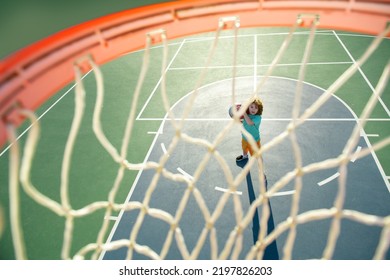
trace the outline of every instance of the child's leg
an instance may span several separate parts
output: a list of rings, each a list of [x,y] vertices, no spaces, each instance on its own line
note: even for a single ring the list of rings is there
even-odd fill
[[[254,151],[252,147],[249,143],[246,143],[246,151],[247,151],[246,153],[250,152],[249,153],[252,157],[254,153]],[[260,140],[256,142],[258,149],[262,148],[261,147],[261,145]]]
[[[240,155],[235,159],[238,161],[240,161],[248,158],[248,154],[249,150],[248,147],[249,145],[247,141],[243,139],[242,140],[242,155]]]
[[[242,139],[242,147],[243,155],[244,157],[248,157],[248,152],[250,152],[251,151],[249,143],[244,139]]]

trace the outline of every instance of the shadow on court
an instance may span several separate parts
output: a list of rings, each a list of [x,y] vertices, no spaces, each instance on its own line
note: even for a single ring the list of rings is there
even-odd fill
[[[263,258],[265,260],[278,260],[279,256],[275,240],[266,248]],[[255,245],[259,235],[260,228],[260,224],[258,210],[257,208],[252,219],[252,223],[253,241]],[[246,178],[249,200],[250,204],[252,204],[256,198],[254,190],[250,171],[246,174]],[[272,209],[270,201],[268,199],[268,204],[270,211],[270,215],[268,219],[267,226],[267,235],[271,233],[274,229],[274,222],[272,213]],[[235,163],[240,167],[244,168],[248,161],[248,159],[246,159]],[[266,189],[268,185],[266,176],[264,174],[265,178],[265,183]]]

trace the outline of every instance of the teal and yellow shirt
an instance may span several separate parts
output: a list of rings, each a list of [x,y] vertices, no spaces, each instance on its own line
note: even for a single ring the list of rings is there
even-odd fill
[[[262,118],[262,116],[260,115],[248,115],[254,124],[255,125],[249,125],[246,121],[244,117],[243,121],[244,122],[242,122],[245,129],[247,131],[251,134],[255,141],[259,141],[260,139],[260,126]],[[242,135],[243,139],[247,141],[248,141],[244,135]]]

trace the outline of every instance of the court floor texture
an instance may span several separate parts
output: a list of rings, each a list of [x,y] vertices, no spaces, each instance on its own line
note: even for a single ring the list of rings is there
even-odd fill
[[[127,150],[127,160],[132,163],[158,162],[162,157],[168,156],[164,168],[172,174],[179,174],[189,180],[193,179],[207,152],[206,146],[180,140],[173,151],[169,149],[177,134],[172,118],[179,122],[190,99],[197,94],[181,130],[185,135],[213,143],[231,120],[228,114],[233,89],[238,103],[245,102],[257,88],[289,32],[289,28],[252,28],[239,30],[237,38],[228,30],[222,32],[203,80],[198,84],[207,63],[207,59],[215,39],[215,33],[207,33],[168,41],[167,67],[162,70],[163,45],[156,45],[151,48],[149,67],[136,108],[133,132]],[[385,38],[376,51],[340,89],[296,130],[303,166],[338,157],[344,150],[390,58],[390,40]],[[80,209],[96,201],[107,201],[117,176],[118,166],[96,138],[92,128],[93,109],[96,101],[96,77],[90,71],[83,78],[86,94],[85,114],[72,156],[69,186],[70,203],[73,209]],[[41,134],[32,167],[31,178],[35,188],[53,200],[60,201],[61,169],[63,155],[74,113],[74,81],[56,94],[37,111],[41,126]],[[350,66],[355,64],[373,40],[373,36],[342,31],[321,29],[316,31],[313,49],[303,79],[300,115],[313,105],[322,95]],[[296,30],[290,45],[270,76],[258,92],[264,106],[261,127],[261,143],[265,145],[283,133],[291,122],[299,76],[309,32],[304,28]],[[348,164],[347,189],[343,208],[383,217],[390,215],[390,150],[388,146],[361,158],[351,158]],[[102,66],[105,96],[101,120],[105,134],[114,147],[120,149],[145,52],[140,50],[122,56]],[[21,190],[21,218],[25,239],[27,256],[32,259],[60,259],[63,244],[65,220],[37,203]],[[75,220],[70,252],[71,257],[85,246],[96,241],[103,219],[111,221],[103,240],[109,242],[129,238],[142,210],[114,211],[107,216],[103,208]],[[382,229],[343,218],[339,239],[333,255],[333,259],[371,259],[375,252]],[[245,214],[258,196],[261,183],[257,165],[253,165],[227,203],[215,224],[218,251],[225,246],[229,235],[236,225],[235,200],[239,200]],[[304,176],[299,212],[332,207],[338,194],[339,171],[337,167],[315,171]],[[331,219],[323,219],[298,226],[292,259],[321,258],[327,242]],[[390,136],[390,87],[388,84],[360,133],[360,138],[355,148],[359,152]],[[196,184],[209,211],[213,213],[221,197],[228,192],[229,183],[224,167],[216,157],[210,157]],[[291,141],[287,136],[283,141],[263,154],[266,187],[270,188],[297,166]],[[156,173],[155,168],[126,171],[114,199],[115,203],[143,201]],[[187,188],[187,183],[160,177],[150,198],[149,207],[161,209],[175,217]],[[205,225],[204,215],[195,196],[190,196],[181,215],[179,226],[184,236],[187,249],[191,252],[197,245]],[[170,232],[170,225],[147,214],[137,236],[136,242],[159,254]],[[240,123],[234,123],[216,148],[234,177],[241,173],[247,162],[237,163],[234,158],[241,153]],[[293,180],[269,199],[270,216],[268,223],[268,233],[289,217],[295,190]],[[8,218],[8,175],[9,145],[0,149],[0,204]],[[257,240],[263,208],[257,207],[250,226],[244,228],[242,248],[239,258],[243,258]],[[264,255],[264,259],[282,259],[287,236],[284,232],[269,246]],[[10,227],[7,222],[0,242],[0,259],[14,259]],[[127,246],[114,250],[103,250],[98,256],[102,259],[125,259],[128,255]],[[214,244],[207,237],[196,257],[210,260]],[[170,260],[182,258],[182,251],[173,240],[165,257]],[[18,129],[22,135],[18,141],[23,146],[30,124],[26,123]],[[161,92],[165,90],[169,99],[171,116],[166,112]],[[150,257],[134,252],[133,258],[142,259]],[[233,59],[237,39],[237,58]],[[385,258],[390,259],[390,251]]]

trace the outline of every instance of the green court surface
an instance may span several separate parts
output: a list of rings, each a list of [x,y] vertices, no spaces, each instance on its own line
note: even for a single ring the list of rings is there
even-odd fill
[[[87,95],[86,113],[81,132],[77,140],[73,158],[70,186],[71,205],[75,210],[93,202],[105,200],[115,178],[116,166],[94,137],[91,127],[91,114],[95,96],[95,80],[92,74],[88,74],[84,79]],[[59,200],[61,158],[71,122],[74,102],[72,84],[57,94],[40,109],[42,133],[32,174],[32,180],[37,188],[51,198]],[[313,54],[307,67],[305,82],[327,89],[362,53],[373,39],[369,36],[326,30],[319,30],[316,36]],[[106,98],[102,115],[103,127],[110,140],[116,147],[120,147],[125,123],[141,65],[143,52],[139,51],[119,58],[101,67],[104,77]],[[149,132],[157,131],[165,114],[159,92],[161,84],[161,46],[155,46],[151,52],[151,64],[137,108],[137,119],[127,155],[131,162],[143,162],[155,136]],[[193,90],[212,43],[213,34],[201,34],[195,37],[180,39],[169,43],[169,63],[167,71],[167,89],[171,105]],[[33,259],[58,259],[64,227],[63,219],[44,209],[29,199],[22,192],[22,220],[25,233],[28,256]],[[261,76],[270,64],[287,33],[287,29],[243,29],[239,35],[237,76]],[[366,64],[336,93],[359,117],[379,78],[386,62],[383,57],[388,55],[390,42],[386,39]],[[228,31],[222,35],[204,85],[231,78],[233,69],[231,59],[233,39]],[[370,118],[365,130],[372,145],[389,135],[389,87],[387,87]],[[297,79],[300,63],[308,34],[303,30],[297,32],[287,53],[272,75]],[[92,215],[76,220],[72,248],[73,253],[96,238],[96,229],[101,223],[103,211],[98,211]],[[124,201],[137,174],[136,172],[127,172],[115,201],[119,203]],[[7,259],[13,257],[9,228],[7,228],[1,243],[1,258]],[[378,162],[385,175],[390,173],[389,148],[377,151]],[[3,174],[7,174],[7,164],[8,152],[1,155],[1,169]],[[7,210],[7,188],[2,188],[2,205]],[[7,176],[1,176],[1,186],[7,186]]]
[[[99,143],[92,130],[92,117],[96,96],[96,82],[92,71],[83,78],[86,91],[86,103],[85,114],[72,158],[69,187],[70,203],[73,209],[79,209],[95,201],[106,201],[116,177],[117,165]],[[41,135],[33,165],[31,180],[37,189],[54,200],[60,201],[61,168],[64,149],[74,113],[74,82],[55,95],[37,111],[41,124]],[[256,28],[240,30],[238,36],[238,49],[237,64],[233,63],[234,38],[231,31],[223,31],[206,77],[200,86],[205,86],[232,78],[234,70],[237,77],[260,77],[265,74],[288,32],[289,28]],[[308,84],[325,90],[331,86],[346,70],[358,60],[373,40],[373,36],[333,30],[317,30],[312,54],[308,64],[304,80]],[[108,138],[116,148],[120,149],[132,99],[140,72],[144,50],[127,54],[101,66],[104,78],[105,99],[102,111],[102,126]],[[163,47],[159,44],[151,49],[149,68],[137,106],[136,119],[128,151],[128,162],[141,163],[148,159],[148,153],[154,142],[155,136],[166,114],[160,92],[162,87],[161,70]],[[169,41],[166,88],[171,106],[195,89],[214,39],[214,32]],[[65,223],[65,219],[39,205],[21,191],[21,215],[28,259],[60,259]],[[335,94],[341,100],[352,110],[356,118],[360,117],[390,57],[390,39],[385,39],[368,60]],[[363,129],[368,141],[367,145],[372,145],[390,136],[390,86],[388,84]],[[305,47],[309,34],[306,29],[298,29],[286,53],[271,76],[297,80]],[[95,242],[105,214],[102,209],[91,214],[75,220],[71,250],[72,256],[85,245]],[[388,195],[390,170],[390,148],[386,147],[374,153],[375,163],[383,180],[379,186],[373,186],[373,193],[378,187]],[[0,204],[8,218],[8,162],[9,152],[7,146],[0,149]],[[125,202],[138,175],[138,171],[127,171],[115,199],[116,204]],[[6,222],[6,227],[0,242],[0,259],[14,259],[10,226]],[[333,133],[330,125],[328,136],[338,142],[338,135]],[[264,104],[263,119],[267,120],[267,104]],[[28,130],[28,123],[19,128],[20,133]],[[238,144],[232,144],[232,149],[240,150]],[[21,145],[26,141],[23,135],[19,141]],[[112,219],[110,226],[114,225],[116,219]],[[220,104],[208,104],[211,108]],[[340,119],[334,122],[352,121]],[[272,139],[264,138],[264,143]],[[199,137],[205,134],[200,130]],[[386,216],[390,214],[389,205]],[[311,143],[301,143],[305,146]],[[280,158],[281,162],[287,159]]]
[[[26,0],[3,0],[0,6],[0,33],[3,38],[8,38],[0,45],[0,58],[3,58],[15,51],[62,30],[70,27],[105,15],[140,6],[154,4],[169,1],[153,0],[134,0],[130,1],[116,0],[109,1],[101,0],[85,0],[81,2],[76,0],[63,1],[41,0],[32,1]]]

